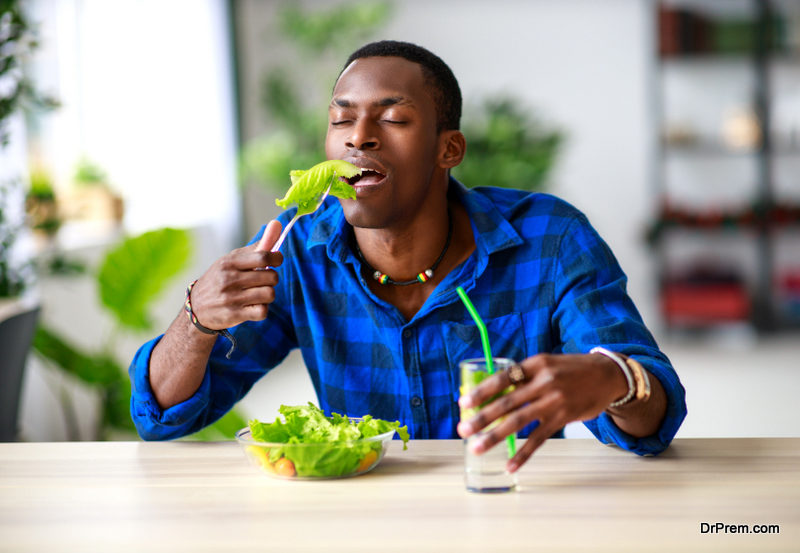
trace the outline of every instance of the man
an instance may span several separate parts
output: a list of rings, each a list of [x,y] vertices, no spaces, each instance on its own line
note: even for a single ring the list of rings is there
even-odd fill
[[[459,126],[462,96],[448,65],[427,50],[408,43],[385,41],[367,45],[351,55],[333,88],[326,145],[327,158],[346,160],[362,168],[362,177],[351,179],[357,200],[328,199],[316,214],[300,218],[279,253],[270,253],[282,224],[272,220],[254,242],[219,259],[187,292],[188,317],[180,313],[165,334],[141,347],[131,365],[133,417],[144,439],[165,439],[193,432],[220,417],[292,349],[300,347],[322,409],[354,416],[370,415],[406,423],[413,438],[451,438],[473,434],[500,417],[506,417],[475,446],[480,453],[515,431],[530,437],[508,464],[515,471],[547,437],[561,434],[564,424],[581,419],[598,438],[641,454],[656,454],[668,446],[686,413],[683,389],[667,358],[660,352],[625,291],[625,277],[608,248],[577,209],[551,196],[506,189],[467,189],[448,175],[465,155],[466,143]],[[459,423],[458,361],[483,355],[477,330],[455,290],[462,285],[488,326],[493,353],[519,361],[512,371],[497,374],[460,402],[465,407],[479,404],[513,383],[516,390],[482,409],[473,419]],[[237,347],[216,333],[229,328]]]

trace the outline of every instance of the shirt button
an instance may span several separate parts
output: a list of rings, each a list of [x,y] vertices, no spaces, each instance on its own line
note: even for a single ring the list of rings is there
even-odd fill
[[[421,398],[417,396],[415,396],[411,398],[411,406],[416,408],[417,407],[421,406],[423,402]]]
[[[411,337],[412,333],[413,332],[409,329],[405,329],[402,334],[403,338],[408,339]]]

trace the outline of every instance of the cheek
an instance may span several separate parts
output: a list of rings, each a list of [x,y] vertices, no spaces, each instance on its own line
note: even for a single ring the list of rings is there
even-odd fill
[[[334,150],[333,144],[334,144],[333,138],[330,129],[326,132],[325,141],[325,148],[326,156],[329,160],[333,158]]]
[[[437,157],[437,140],[419,133],[410,133],[407,135],[394,137],[391,141],[392,149],[397,152],[414,163],[426,163]]]

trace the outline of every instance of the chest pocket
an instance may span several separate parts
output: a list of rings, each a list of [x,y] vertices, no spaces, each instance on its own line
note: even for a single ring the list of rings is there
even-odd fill
[[[451,386],[454,404],[458,401],[460,378],[458,363],[462,360],[472,358],[484,358],[479,329],[471,320],[469,324],[449,321],[443,321],[442,326],[444,337],[444,342],[450,369]],[[521,313],[512,313],[484,321],[487,328],[493,357],[504,357],[519,361],[529,356],[526,350],[526,340]]]

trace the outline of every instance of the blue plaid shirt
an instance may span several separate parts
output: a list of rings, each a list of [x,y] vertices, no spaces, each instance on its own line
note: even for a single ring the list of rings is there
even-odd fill
[[[413,439],[457,438],[459,382],[458,360],[483,356],[478,331],[454,289],[463,286],[488,327],[493,354],[518,360],[543,352],[585,353],[598,344],[638,359],[662,384],[668,397],[667,416],[660,430],[650,438],[636,439],[619,430],[606,413],[584,424],[603,442],[614,443],[640,454],[658,453],[668,446],[686,414],[684,391],[667,357],[661,353],[626,292],[626,278],[609,249],[579,210],[552,196],[508,189],[480,188],[468,190],[452,179],[449,192],[461,201],[470,215],[476,246],[474,253],[445,277],[411,320],[406,320],[395,307],[373,295],[362,276],[361,263],[351,247],[352,231],[337,200],[329,198],[316,214],[299,219],[283,247],[284,259],[274,302],[265,321],[244,323],[232,329],[239,345],[229,361],[225,356],[229,342],[221,337],[213,349],[203,382],[192,398],[163,411],[158,407],[148,382],[148,362],[157,338],[141,347],[129,368],[133,386],[131,412],[141,437],[148,439],[167,439],[192,433],[222,416],[269,370],[280,363],[293,348],[300,349],[323,410],[355,416],[372,415],[406,424]],[[280,215],[284,226],[293,212]]]

